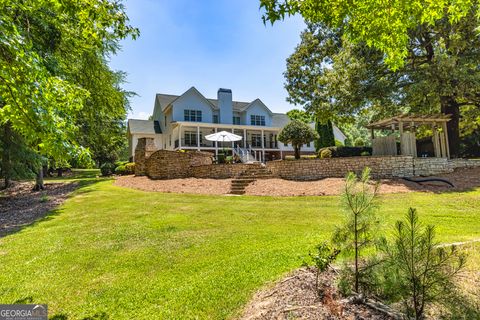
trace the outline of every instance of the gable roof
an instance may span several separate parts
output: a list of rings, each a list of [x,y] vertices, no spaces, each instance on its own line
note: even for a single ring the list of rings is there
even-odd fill
[[[273,114],[273,112],[258,98],[256,99],[244,107],[241,111],[245,111],[250,108],[250,107],[254,105],[255,102],[259,102],[272,116]]]
[[[133,119],[129,119],[128,122],[128,131],[132,134],[160,134],[162,133],[159,122],[158,121],[148,120]]]
[[[163,111],[172,103],[185,94],[190,91],[194,90],[194,92],[198,94],[206,100],[210,104],[211,104],[214,109],[218,110],[218,99],[205,98],[195,87],[191,87],[191,88],[181,95],[161,94],[156,94],[157,101],[161,106]],[[262,100],[258,99],[253,100],[255,101],[250,102],[232,101],[233,111],[240,112],[244,111],[252,104],[257,100]],[[264,106],[270,111],[268,107]]]

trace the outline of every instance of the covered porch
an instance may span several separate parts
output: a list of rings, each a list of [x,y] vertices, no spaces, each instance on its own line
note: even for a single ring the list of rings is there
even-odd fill
[[[277,136],[282,128],[257,126],[233,125],[187,122],[177,122],[172,125],[174,125],[172,137],[172,145],[174,150],[179,150],[183,149],[188,150],[209,151],[214,152],[217,157],[220,150],[232,150],[240,148],[248,150],[255,154],[255,158],[261,160],[265,159],[265,152],[274,151],[280,151]],[[215,133],[225,131],[231,132],[242,137],[242,140],[234,142],[218,142],[208,141],[204,136]]]
[[[441,158],[450,158],[449,146],[447,128],[447,122],[450,121],[450,115],[439,114],[419,115],[413,115],[403,114],[397,116],[385,119],[372,123],[367,126],[370,130],[371,134],[372,148],[372,155],[382,156],[407,155],[415,157],[424,157],[429,155],[426,153],[420,153],[417,149],[417,136],[416,138],[417,129],[421,126],[425,126],[432,130],[431,142],[433,149],[433,156]],[[375,130],[382,130],[390,131],[390,135],[375,137]],[[397,146],[399,142],[399,149]]]

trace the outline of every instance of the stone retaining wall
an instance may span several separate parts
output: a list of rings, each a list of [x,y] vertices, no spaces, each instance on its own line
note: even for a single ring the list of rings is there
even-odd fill
[[[295,180],[316,180],[329,177],[345,177],[346,174],[351,171],[359,174],[365,167],[371,167],[371,176],[375,178],[406,177],[413,176],[413,158],[408,156],[386,157],[364,157],[352,157],[288,161],[275,161],[267,163],[267,167],[274,175],[284,179]]]
[[[166,179],[185,178],[194,176],[192,170],[198,166],[203,167],[205,166],[213,168],[212,154],[203,152],[180,152],[164,150],[159,150],[152,154],[145,162],[145,174],[152,179]]]
[[[410,156],[363,156],[361,157],[353,157],[303,160],[286,160],[270,161],[266,163],[266,167],[272,173],[272,177],[294,180],[316,180],[329,177],[344,177],[350,170],[358,174],[366,167],[370,167],[373,178],[409,177],[416,176],[428,176],[451,172],[457,168],[480,167],[480,160],[436,158],[414,158]],[[248,164],[212,164],[212,153],[193,151],[195,152],[182,152],[163,150],[154,151],[153,140],[148,138],[139,139],[135,153],[136,163],[136,175],[146,175],[153,179],[168,179],[194,177],[201,178],[223,179],[236,177],[247,170]]]

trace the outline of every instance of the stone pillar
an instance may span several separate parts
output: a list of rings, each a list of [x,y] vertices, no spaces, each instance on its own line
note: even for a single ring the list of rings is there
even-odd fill
[[[139,138],[135,151],[135,175],[140,176],[146,174],[146,169],[145,165],[146,161],[157,149],[154,143],[154,138]]]

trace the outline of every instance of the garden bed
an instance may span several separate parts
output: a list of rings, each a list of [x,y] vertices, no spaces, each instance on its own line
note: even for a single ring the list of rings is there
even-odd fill
[[[154,191],[172,193],[182,193],[203,194],[224,195],[230,192],[231,179],[202,179],[192,178],[161,180],[152,180],[147,177],[136,177],[131,175],[117,177],[114,185],[148,191]],[[260,179],[247,186],[246,191],[246,195],[273,196],[306,196],[329,195],[337,195],[341,194],[344,186],[344,178],[327,178],[315,181],[297,181],[274,178],[275,179]],[[402,193],[419,191],[428,192],[439,192],[462,191],[472,189],[480,186],[480,168],[471,168],[469,169],[458,169],[453,173],[436,176],[450,180],[456,187],[452,188],[443,183],[433,182],[419,184],[401,179],[384,179],[380,180],[381,184],[380,193]]]
[[[63,203],[67,197],[78,185],[77,183],[46,183],[44,190],[36,192],[32,191],[34,183],[30,182],[15,182],[12,187],[0,193],[0,237],[16,231],[42,218],[51,210]]]
[[[341,297],[337,291],[335,284],[336,274],[332,271],[325,272],[320,275],[319,283],[324,287],[324,293],[322,298],[317,294],[315,284],[316,271],[312,268],[302,268],[297,270],[278,282],[270,288],[257,293],[246,307],[243,314],[240,319],[244,320],[269,319],[275,320],[280,319],[367,319],[394,319],[385,314],[370,308],[362,304],[357,304],[348,299]]]

